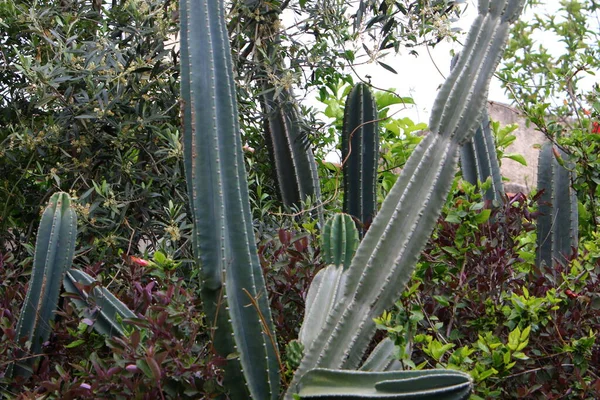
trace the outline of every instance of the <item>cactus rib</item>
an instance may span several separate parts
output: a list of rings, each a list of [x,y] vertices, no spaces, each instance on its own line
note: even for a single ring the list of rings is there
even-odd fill
[[[254,399],[276,399],[279,391],[279,370],[277,349],[272,345],[273,325],[267,301],[264,280],[258,259],[251,222],[247,183],[243,160],[230,50],[227,30],[224,19],[224,3],[219,0],[187,0],[180,5],[181,28],[182,84],[184,143],[184,160],[191,209],[194,222],[194,244],[202,281],[201,294],[209,323],[216,325],[213,337],[215,347],[220,354],[229,359],[226,368],[226,377],[232,398],[248,398],[247,390]]]

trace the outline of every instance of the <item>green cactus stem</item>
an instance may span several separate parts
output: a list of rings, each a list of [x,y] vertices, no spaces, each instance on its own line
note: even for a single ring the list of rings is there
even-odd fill
[[[358,232],[350,215],[339,213],[326,222],[321,236],[322,244],[323,261],[328,264],[339,266],[343,266],[347,269],[350,264],[355,251],[358,245]]]
[[[565,265],[567,260],[573,253],[573,249],[577,249],[578,235],[578,207],[576,194],[571,184],[573,176],[571,170],[574,166],[566,160],[566,153],[548,141],[542,147],[539,158],[538,169],[538,192],[543,190],[539,207],[540,215],[537,221],[537,238],[536,265],[540,267],[545,265],[554,271],[553,266],[556,261]]]
[[[33,372],[35,363],[43,352],[43,343],[48,340],[51,330],[51,324],[54,319],[64,275],[67,269],[71,266],[74,253],[77,231],[77,218],[68,194],[63,192],[52,195],[48,205],[43,213],[37,235],[31,279],[16,329],[16,338],[24,347],[25,352],[16,355],[17,361],[8,368],[7,376],[20,376],[29,377]]]
[[[275,88],[267,88],[263,96],[263,107],[266,113],[265,123],[266,139],[274,165],[274,170],[282,202],[287,207],[301,209],[304,202],[310,199],[314,202],[320,201],[320,185],[317,168],[306,130],[302,126],[302,121],[298,109],[297,102],[290,90],[282,90],[277,94]]]
[[[322,246],[323,260],[330,265],[318,272],[314,278],[307,294],[304,319],[299,332],[299,339],[305,349],[309,347],[322,329],[330,312],[342,298],[342,292],[345,285],[345,272],[347,271],[358,244],[358,232],[352,217],[346,214],[337,214],[325,223],[322,235]]]
[[[361,238],[367,229],[375,215],[377,207],[377,172],[379,156],[379,140],[378,117],[376,102],[372,92],[366,84],[359,83],[352,89],[347,98],[345,106],[342,136],[342,148],[344,203],[344,212],[350,214],[356,219]]]
[[[100,334],[110,337],[115,336],[121,337],[125,335],[123,324],[123,320],[137,317],[133,311],[132,311],[109,291],[105,288],[96,285],[96,281],[89,275],[84,272],[74,269],[70,269],[67,273],[63,283],[66,291],[71,293],[78,294],[80,298],[73,298],[71,299],[78,309],[83,312],[84,316],[94,322],[93,329]]]
[[[496,151],[494,139],[491,130],[489,116],[487,111],[484,107],[482,114],[482,120],[473,138],[464,144],[460,150],[460,162],[463,178],[471,184],[476,185],[480,182],[485,182],[488,178],[491,179],[491,187],[483,193],[484,199],[500,203],[504,196],[504,190],[502,182],[502,177]],[[451,69],[453,69],[459,57],[457,55],[453,57],[451,64]]]
[[[341,370],[315,369],[308,372],[301,380],[298,394],[301,399],[335,400],[340,398],[357,399],[402,399],[459,400],[468,398],[472,387],[472,381],[468,375],[459,371],[443,370],[392,371],[384,372],[373,372]]]
[[[207,319],[213,330],[211,334],[216,351],[227,360],[225,382],[233,399],[277,399],[279,394],[279,356],[263,277],[254,241],[246,174],[244,165],[228,34],[224,18],[224,2],[220,0],[186,0],[180,4],[181,36],[181,79],[183,127],[184,161],[190,206],[194,225],[194,247],[201,278],[201,294]]]

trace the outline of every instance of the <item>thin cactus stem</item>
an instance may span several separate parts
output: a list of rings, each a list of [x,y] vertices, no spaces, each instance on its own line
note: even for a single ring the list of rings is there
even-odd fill
[[[83,311],[84,316],[94,321],[93,328],[100,334],[111,337],[114,336],[124,336],[125,332],[123,324],[123,320],[136,317],[135,313],[132,311],[109,291],[103,287],[95,286],[95,280],[89,275],[84,272],[74,269],[70,269],[67,273],[63,284],[67,292],[78,294],[81,299],[71,299],[77,308]],[[95,309],[95,312],[90,311],[93,305]],[[85,288],[93,286],[90,290]]]
[[[537,222],[537,238],[536,265],[540,267],[544,265],[552,270],[555,274],[554,263],[558,262],[564,265],[577,246],[578,236],[578,207],[576,194],[571,185],[573,165],[566,161],[566,153],[549,142],[546,142],[540,152],[538,167],[538,192],[543,190],[539,207],[540,215]]]
[[[265,125],[266,137],[271,156],[274,163],[276,176],[281,198],[285,206],[300,208],[309,197],[312,201],[320,202],[320,185],[317,168],[313,153],[308,140],[307,132],[302,129],[301,118],[298,110],[296,100],[291,92],[285,89],[276,94],[276,89],[270,87],[263,96],[263,106],[266,112]]]

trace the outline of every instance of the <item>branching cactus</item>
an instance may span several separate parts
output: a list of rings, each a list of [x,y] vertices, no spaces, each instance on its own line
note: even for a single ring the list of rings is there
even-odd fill
[[[460,151],[460,162],[463,178],[471,184],[476,185],[480,182],[485,182],[488,178],[491,179],[491,187],[483,194],[485,200],[500,202],[504,195],[504,190],[502,182],[502,177],[496,151],[494,139],[491,130],[489,116],[487,111],[484,107],[482,114],[482,120],[475,134],[472,139],[463,145]],[[452,59],[451,68],[457,63],[458,55]]]
[[[556,261],[564,265],[577,246],[578,236],[578,209],[576,194],[571,184],[573,166],[566,162],[566,153],[549,142],[543,145],[540,153],[538,167],[538,191],[543,190],[539,207],[540,215],[537,222],[537,239],[536,264],[539,268],[544,264],[551,269]]]
[[[224,16],[225,3],[221,0],[187,0],[180,3],[181,39],[181,80],[183,123],[184,161],[190,206],[194,223],[194,246],[201,279],[201,295],[208,323],[213,327],[212,337],[215,348],[219,354],[228,359],[225,369],[225,382],[233,399],[277,399],[279,395],[279,362],[274,330],[262,273],[254,240],[246,175],[243,158],[229,41]]]
[[[49,338],[51,331],[51,323],[54,319],[64,275],[72,263],[74,253],[77,231],[77,218],[68,194],[63,192],[52,195],[48,205],[43,213],[38,230],[31,278],[26,296],[17,325],[16,336],[20,343],[24,344],[27,354],[17,354],[17,361],[8,369],[7,376],[23,376],[27,377],[32,374],[35,363],[42,351],[42,346]]]
[[[360,245],[348,271],[343,296],[327,319],[324,328],[306,351],[288,393],[289,399],[309,370],[316,368],[337,369],[354,369],[358,366],[375,330],[373,319],[379,315],[396,300],[410,277],[419,254],[431,232],[448,193],[455,172],[458,149],[471,139],[480,123],[487,96],[489,82],[503,51],[511,22],[517,20],[525,0],[491,1],[479,0],[479,13],[474,22],[456,66],[440,90],[432,110],[428,134],[411,156],[396,183],[386,198],[378,214]]]
[[[451,371],[393,371],[389,374],[370,371],[347,371],[358,368],[375,329],[374,319],[394,303],[410,277],[419,254],[431,233],[449,190],[456,168],[459,148],[471,139],[481,119],[490,79],[498,63],[507,38],[509,26],[520,14],[525,0],[480,1],[479,11],[455,69],[441,89],[434,105],[427,135],[412,155],[360,245],[347,271],[341,294],[317,335],[308,347],[286,395],[289,400],[299,391],[301,398],[341,398],[355,395],[359,389],[363,398],[443,398],[462,399],[468,397],[472,385],[468,375]],[[214,345],[222,355],[228,356],[227,381],[232,398],[274,399],[278,397],[278,354],[262,276],[255,249],[239,131],[228,39],[224,21],[223,2],[219,0],[186,0],[181,6],[181,55],[185,167],[194,225],[195,250],[201,270],[204,306],[208,319],[215,326]]]
[[[377,205],[377,171],[379,155],[379,145],[378,116],[376,102],[370,88],[365,84],[359,83],[352,89],[347,98],[345,106],[342,139],[343,184],[344,190],[344,212],[349,214],[356,219],[361,238],[375,216]]]

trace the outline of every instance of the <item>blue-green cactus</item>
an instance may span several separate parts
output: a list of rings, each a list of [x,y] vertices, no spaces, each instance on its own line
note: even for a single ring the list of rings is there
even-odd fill
[[[355,218],[359,227],[361,238],[375,216],[377,208],[377,172],[379,156],[379,135],[377,107],[375,99],[369,87],[365,84],[359,82],[351,91],[346,99],[342,135],[342,150],[344,201],[344,212],[349,214]]]
[[[556,261],[564,265],[573,252],[573,248],[577,248],[578,234],[578,208],[576,194],[571,184],[572,180],[572,172],[570,171],[573,167],[566,159],[566,153],[551,143],[547,142],[542,147],[539,158],[538,169],[538,192],[543,190],[539,207],[540,215],[537,221],[537,238],[536,265],[540,266],[545,265],[551,269]]]
[[[52,195],[48,205],[43,213],[38,230],[31,278],[16,330],[16,338],[25,348],[25,354],[17,354],[18,361],[11,365],[6,376],[30,376],[33,371],[34,365],[42,352],[42,346],[49,338],[51,331],[51,323],[54,319],[64,275],[72,263],[74,253],[77,231],[77,217],[68,194],[63,192]]]
[[[235,399],[277,399],[279,395],[279,355],[263,277],[257,254],[250,210],[246,173],[244,165],[228,34],[224,18],[224,3],[220,0],[187,0],[180,3],[181,37],[181,87],[183,102],[183,133],[184,163],[191,211],[194,224],[193,236],[196,256],[201,278],[201,294],[208,323],[213,327],[212,337],[216,350],[227,359],[225,382],[230,390],[230,396]]]

